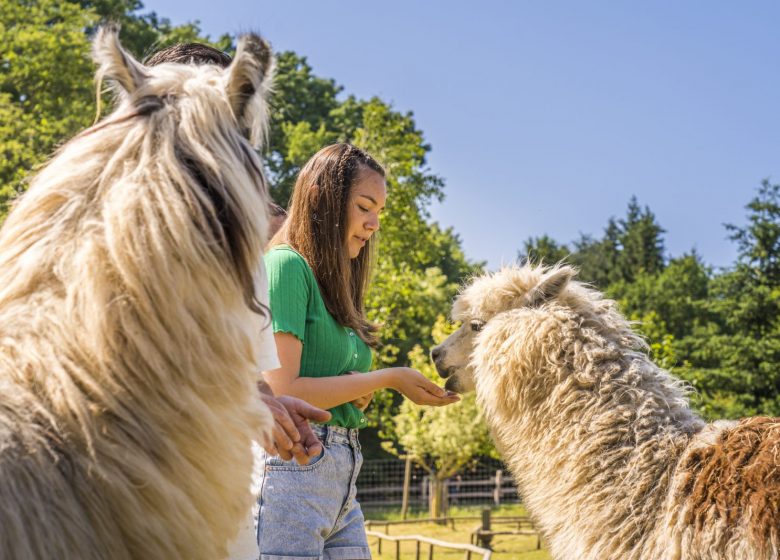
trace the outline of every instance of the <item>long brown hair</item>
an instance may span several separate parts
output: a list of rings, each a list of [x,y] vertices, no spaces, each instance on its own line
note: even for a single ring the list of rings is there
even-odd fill
[[[347,206],[351,189],[365,170],[371,170],[385,177],[384,168],[364,151],[350,144],[342,143],[324,147],[307,162],[298,175],[289,206],[289,217],[268,245],[288,244],[305,258],[313,271],[327,309],[339,324],[353,328],[368,345],[375,346],[379,343],[376,336],[377,326],[366,319],[363,300],[370,278],[374,254],[375,235],[369,239],[357,257],[350,259],[346,245]]]

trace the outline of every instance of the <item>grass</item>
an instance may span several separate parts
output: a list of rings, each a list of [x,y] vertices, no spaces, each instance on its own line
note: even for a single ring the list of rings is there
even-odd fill
[[[406,535],[420,535],[455,543],[469,543],[472,530],[480,524],[477,520],[456,522],[454,531],[450,525],[444,526],[432,523],[425,523],[389,526],[389,534],[393,536]],[[492,544],[493,560],[550,560],[550,556],[542,544],[542,550],[536,550],[537,538],[533,536],[495,536]],[[382,554],[378,554],[377,538],[369,537],[369,543],[375,560],[395,560],[395,543],[388,541],[383,542]],[[522,516],[527,514],[522,505],[508,505],[490,509],[493,516]],[[465,554],[463,551],[434,548],[434,560],[463,559]],[[480,516],[483,507],[451,507],[449,513],[449,517],[468,516]],[[366,518],[373,520],[400,520],[401,516],[398,510],[379,512],[366,512]],[[415,559],[415,542],[401,542],[401,560]],[[427,518],[427,511],[412,512],[406,519]],[[421,545],[421,558],[428,558],[428,545]],[[373,528],[380,532],[385,532],[382,526]],[[472,559],[477,560],[482,558],[474,553]]]

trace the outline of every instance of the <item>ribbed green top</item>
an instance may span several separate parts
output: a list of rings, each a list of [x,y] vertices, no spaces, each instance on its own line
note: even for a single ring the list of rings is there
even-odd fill
[[[349,371],[365,372],[369,370],[372,360],[371,348],[350,328],[340,325],[327,310],[312,269],[301,255],[285,244],[271,249],[264,257],[269,283],[269,297],[272,319],[273,331],[290,333],[297,337],[303,344],[299,375],[303,377],[326,377],[337,376]],[[346,403],[330,409],[332,417],[328,424],[351,428],[360,428],[366,425],[365,415],[352,404]]]

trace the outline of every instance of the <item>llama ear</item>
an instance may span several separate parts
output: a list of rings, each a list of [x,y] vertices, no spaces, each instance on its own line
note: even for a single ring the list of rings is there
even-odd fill
[[[257,34],[243,35],[239,40],[236,55],[227,72],[225,88],[233,113],[243,133],[255,147],[259,147],[265,135],[268,118],[266,99],[270,91],[274,68],[274,60],[270,45]]]
[[[569,266],[556,266],[545,273],[540,281],[529,293],[527,297],[530,305],[538,305],[555,297],[560,294],[576,274],[576,270]]]
[[[128,93],[132,93],[148,78],[147,69],[122,47],[119,41],[119,26],[115,24],[108,24],[99,29],[93,43],[93,58],[99,67],[96,78],[99,84],[105,77],[112,80]]]

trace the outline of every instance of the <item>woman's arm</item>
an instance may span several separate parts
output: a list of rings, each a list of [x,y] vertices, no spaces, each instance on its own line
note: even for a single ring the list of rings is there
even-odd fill
[[[263,377],[271,387],[275,395],[291,395],[302,399],[315,406],[326,409],[357,399],[379,389],[388,388],[397,390],[418,404],[439,406],[456,402],[459,398],[433,383],[418,372],[410,368],[390,368],[354,375],[345,375],[317,378],[299,377],[302,348],[302,342],[292,334],[279,332],[274,335],[281,368],[263,372]]]

